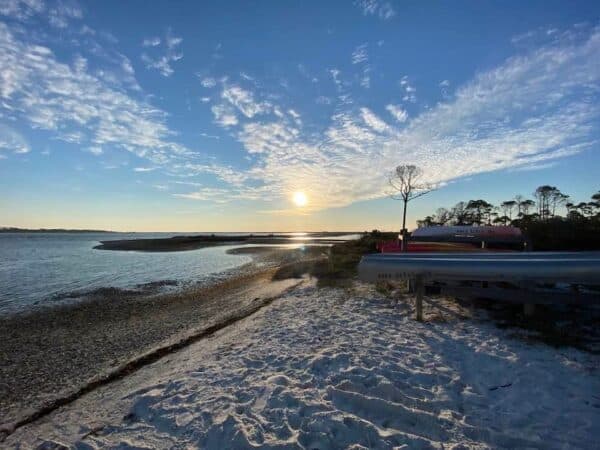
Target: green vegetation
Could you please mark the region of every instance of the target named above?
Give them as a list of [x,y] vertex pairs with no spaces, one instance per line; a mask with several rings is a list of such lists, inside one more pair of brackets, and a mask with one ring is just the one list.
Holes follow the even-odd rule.
[[512,225],[521,228],[530,240],[534,250],[546,251],[553,250],[600,250],[600,191],[594,194],[589,202],[572,203],[570,197],[553,186],[545,185],[537,188],[533,194],[535,200],[525,198],[519,195],[496,206],[482,199],[460,202],[451,208],[439,208],[436,213],[416,222],[419,226],[454,225]]
[[598,218],[592,219],[579,219],[559,217],[553,217],[543,221],[539,220],[523,219],[513,222],[530,238],[534,250],[543,251],[573,251],[600,250],[600,221]]

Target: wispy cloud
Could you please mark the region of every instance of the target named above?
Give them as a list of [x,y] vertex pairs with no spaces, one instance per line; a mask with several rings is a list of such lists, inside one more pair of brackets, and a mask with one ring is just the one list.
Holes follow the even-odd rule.
[[416,94],[416,89],[410,82],[408,76],[403,76],[399,82],[400,87],[404,92],[403,101],[415,103],[417,99]]
[[361,45],[360,45],[353,51],[352,56],[352,63],[355,64],[359,64],[368,61],[367,44],[363,44]]
[[159,37],[148,37],[150,38],[145,38],[142,42],[142,46],[145,47],[155,47],[160,45],[161,43],[161,38]]
[[42,0],[0,0],[0,15],[23,21],[27,21],[35,16],[43,17],[48,24],[55,28],[64,29],[73,21],[82,19],[83,15],[83,10],[77,1],[73,0],[57,0],[53,2],[46,2]]
[[226,203],[232,199],[231,192],[229,189],[223,188],[203,187],[193,192],[187,193],[177,193],[172,195],[175,197],[182,198],[186,199],[204,201],[208,201],[216,203]]
[[340,77],[341,71],[338,69],[334,68],[329,70],[329,73],[335,85],[338,89],[341,87],[341,82]]
[[361,9],[364,15],[375,16],[379,17],[380,19],[387,20],[392,18],[396,13],[392,6],[390,2],[377,0],[355,0],[355,5]]
[[211,77],[204,77],[201,81],[201,85],[206,88],[210,88],[215,87],[217,83],[215,79]]
[[[240,186],[267,187],[264,198],[286,197],[295,190],[305,190],[314,208],[326,208],[384,196],[386,191],[385,174],[399,163],[414,163],[424,168],[427,179],[433,182],[443,182],[477,173],[520,167],[540,167],[590,148],[600,115],[599,97],[600,88],[600,29],[593,29],[582,35],[551,43],[507,60],[496,68],[479,74],[456,90],[451,98],[411,118],[399,105],[387,105],[386,109],[396,120],[397,125],[388,124],[373,109],[340,102],[327,127],[320,133],[310,132],[287,116],[258,121],[251,120],[234,125],[239,128],[238,138],[256,162],[230,191],[232,195],[238,196],[243,190]],[[415,94],[415,89],[405,76],[399,83],[405,95]],[[330,72],[335,84],[341,86],[340,71]],[[254,189],[253,195],[261,195],[260,190]]]
[[[545,44],[529,48],[458,87],[441,102],[419,112],[414,79],[404,76],[397,83],[402,102],[362,102],[350,89],[369,75],[368,46],[356,48],[353,57],[354,67],[322,69],[318,77],[332,81],[315,84],[312,98],[321,106],[319,115],[312,115],[304,99],[296,103],[277,90],[268,91],[259,76],[243,77],[238,68],[228,77],[200,77],[200,83],[211,90],[207,100],[216,124],[240,143],[245,154],[238,166],[230,166],[196,153],[177,143],[176,133],[168,126],[168,115],[153,105],[137,84],[131,62],[121,54],[108,51],[100,44],[114,42],[108,37],[99,38],[100,32],[78,26],[78,50],[68,57],[26,33],[27,27],[13,27],[0,21],[0,117],[3,123],[26,125],[55,139],[76,143],[99,158],[101,164],[118,149],[137,155],[130,169],[136,172],[162,171],[189,185],[171,185],[174,197],[219,202],[234,200],[277,201],[272,210],[282,210],[282,203],[296,190],[306,191],[313,209],[343,206],[353,202],[381,197],[386,193],[385,174],[399,163],[413,163],[422,166],[429,181],[442,182],[483,172],[504,169],[529,170],[546,167],[561,158],[589,149],[595,143],[600,115],[600,28],[569,33],[553,32]],[[46,7],[38,11],[35,1],[18,2],[19,6],[0,2],[0,13],[29,22],[35,14],[42,16]],[[31,150],[28,144],[0,129],[0,158]],[[169,34],[147,42],[144,51],[177,50],[182,40]],[[380,16],[382,2],[364,2],[367,14]],[[110,62],[112,70],[98,69],[98,62]],[[450,85],[442,81],[439,87],[450,90]],[[191,191],[177,193],[175,187]],[[88,59],[91,51],[98,59]]]
[[51,25],[57,28],[66,28],[72,20],[77,20],[83,18],[83,11],[77,2],[73,0],[58,0],[47,11],[48,20]]
[[[0,23],[0,95],[2,112],[5,117],[22,120],[33,128],[50,131],[55,137],[70,142],[75,142],[92,147],[112,146],[126,150],[155,163],[164,163],[175,156],[185,154],[188,150],[170,139],[173,134],[166,124],[166,114],[145,101],[128,94],[123,84],[119,83],[119,79],[107,78],[105,70],[101,74],[92,73],[82,58],[77,58],[71,63],[59,60],[52,50],[37,43],[29,42],[25,32],[11,30],[6,24]],[[122,83],[127,81],[127,59],[118,59],[118,63],[123,71]]]
[[0,155],[4,160],[8,155],[1,153],[4,151],[19,154],[29,153],[31,150],[30,146],[22,135],[10,127],[0,124]]
[[310,73],[306,66],[303,64],[298,64],[297,67],[300,74],[306,79],[312,82],[313,83],[318,83],[320,79],[316,76]]
[[355,65],[362,65],[362,72],[359,83],[364,88],[368,89],[371,85],[371,79],[370,77],[371,67],[369,64],[369,57],[367,49],[368,45],[367,43],[357,46],[352,54],[352,63]]
[[96,156],[99,156],[103,154],[104,153],[102,148],[98,146],[92,146],[87,148],[87,151],[92,154]]
[[230,106],[222,104],[218,104],[211,107],[212,112],[216,123],[222,126],[227,127],[233,126],[238,124],[238,119],[233,108]]
[[142,53],[141,58],[148,69],[153,69],[159,71],[163,76],[168,77],[175,73],[171,64],[183,58],[183,53],[179,48],[183,40],[181,37],[174,36],[169,28],[165,34],[164,38],[154,37],[145,38],[141,45],[148,49],[153,48],[157,49],[152,55],[147,52]]
[[535,164],[531,164],[523,166],[517,167],[511,170],[516,172],[531,171],[543,170],[548,169],[553,167],[557,164],[554,160],[553,162]]
[[441,90],[442,95],[444,98],[448,98],[449,94],[449,89],[450,83],[448,79],[441,81],[439,84],[439,86]]
[[[225,127],[230,127],[239,124],[239,117],[244,117],[250,119],[256,116],[268,113],[273,111],[273,106],[270,102],[257,100],[252,92],[235,84],[228,84],[223,80],[223,86],[220,97],[220,102],[210,107],[216,123]],[[273,112],[281,114],[278,109]],[[241,112],[241,116],[237,115]]]
[[399,122],[402,123],[406,122],[408,118],[408,114],[406,110],[404,110],[401,106],[397,105],[389,104],[386,106],[386,110]]
[[376,131],[381,133],[386,131],[390,128],[385,122],[369,109],[364,107],[360,109],[361,116],[365,124],[370,128]]
[[363,87],[367,89],[370,88],[371,84],[371,79],[369,74],[370,70],[366,69],[363,74],[362,78],[360,80],[360,85]]
[[238,109],[246,117],[251,118],[258,114],[263,114],[270,111],[272,109],[272,105],[267,102],[256,101],[252,92],[244,89],[234,84],[233,86],[225,87],[222,92],[221,97],[227,102]]
[[219,140],[220,138],[221,137],[217,135],[213,135],[203,132],[201,132],[200,135],[201,136],[206,138]]
[[2,0],[0,3],[0,15],[6,16],[20,20],[26,20],[32,16],[41,13],[45,10],[45,3],[41,0]]

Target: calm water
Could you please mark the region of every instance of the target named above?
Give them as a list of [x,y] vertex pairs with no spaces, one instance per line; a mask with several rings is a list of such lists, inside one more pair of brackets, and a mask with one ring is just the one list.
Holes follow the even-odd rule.
[[158,237],[169,237],[177,234],[154,233],[0,233],[0,314],[25,309],[33,305],[50,301],[56,295],[102,287],[134,287],[139,284],[163,280],[175,280],[179,282],[204,281],[219,273],[252,261],[248,255],[229,255],[225,252],[231,246],[215,247],[183,252],[149,253],[93,250],[100,240]]
[[[96,250],[92,249],[103,240],[154,238],[169,238],[183,233],[0,233],[0,314],[11,313],[55,301],[57,297],[76,292],[83,292],[102,287],[133,288],[140,284],[173,279],[180,285],[190,282],[203,282],[222,276],[224,272],[250,262],[252,258],[247,255],[228,255],[226,250],[240,246],[221,246],[181,252],[168,252],[152,253]],[[299,246],[306,233],[284,233],[297,240]],[[355,239],[357,235],[337,236],[343,239]],[[244,233],[214,233],[218,235],[238,235]],[[254,232],[255,236],[269,234]],[[189,236],[195,233],[184,233]]]

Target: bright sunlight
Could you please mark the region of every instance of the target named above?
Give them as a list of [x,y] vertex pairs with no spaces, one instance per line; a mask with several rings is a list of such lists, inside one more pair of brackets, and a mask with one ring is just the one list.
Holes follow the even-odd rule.
[[305,206],[307,204],[308,200],[308,199],[305,193],[301,191],[298,191],[294,193],[293,197],[293,201],[296,206],[301,207]]

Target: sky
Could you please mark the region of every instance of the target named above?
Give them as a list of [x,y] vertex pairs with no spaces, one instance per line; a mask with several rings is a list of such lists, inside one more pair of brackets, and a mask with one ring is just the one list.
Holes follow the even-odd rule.
[[[439,188],[409,205],[408,225],[441,207],[480,197],[496,204],[520,194],[530,198],[537,185],[556,185],[576,202],[585,201],[600,188],[600,1],[479,1],[433,2],[364,0],[352,1],[225,1],[217,2],[0,0],[0,226],[104,229],[128,231],[236,231],[399,230],[402,204],[389,198],[387,176],[398,164],[415,164],[423,169],[425,180]],[[307,202],[294,203],[300,192]]]

